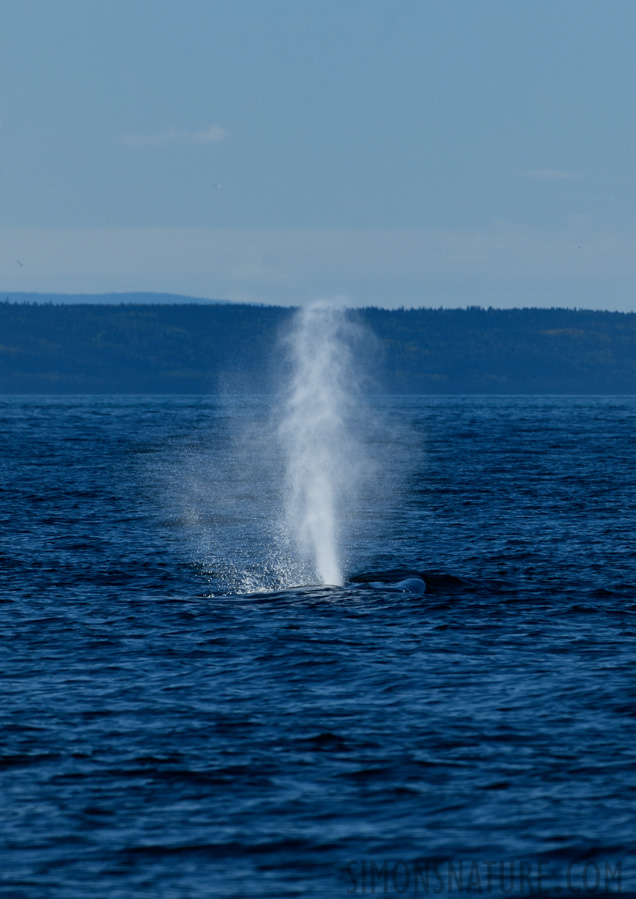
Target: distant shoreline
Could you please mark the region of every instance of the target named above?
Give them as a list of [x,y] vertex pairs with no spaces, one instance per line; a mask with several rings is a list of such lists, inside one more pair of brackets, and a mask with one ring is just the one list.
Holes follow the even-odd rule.
[[[278,337],[295,311],[289,307],[232,303],[221,300],[202,301],[170,295],[143,294],[150,300],[139,302],[139,294],[99,294],[100,301],[81,301],[82,295],[8,293],[0,304],[0,395],[64,395],[69,394],[186,395],[271,393],[277,389]],[[636,395],[636,313],[541,308],[499,309],[471,307],[464,309],[356,309],[350,314],[368,330],[368,336],[354,348],[369,379],[362,387],[367,392],[390,395]],[[53,300],[73,296],[71,301]]]

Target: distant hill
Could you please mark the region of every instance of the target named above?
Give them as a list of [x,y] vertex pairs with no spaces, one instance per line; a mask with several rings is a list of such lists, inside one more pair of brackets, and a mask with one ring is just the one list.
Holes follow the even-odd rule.
[[178,294],[142,292],[95,294],[68,294],[12,292],[0,294],[0,300],[16,303],[68,305],[76,305],[149,304],[209,304],[222,303],[226,304],[228,300],[197,298]]
[[[294,312],[287,308],[220,303],[146,303],[136,302],[91,304],[0,302],[0,394],[135,393],[201,394],[218,392],[259,393],[271,391],[278,334]],[[353,313],[376,334],[365,363],[374,369],[376,392],[411,394],[636,394],[636,314],[557,309],[474,309],[387,310],[368,308]],[[112,295],[118,300],[138,295]]]
[[368,309],[364,318],[380,336],[385,350],[390,382],[397,392],[431,394],[636,394],[636,314],[562,309],[483,309],[474,307],[463,310],[411,310],[396,312]]

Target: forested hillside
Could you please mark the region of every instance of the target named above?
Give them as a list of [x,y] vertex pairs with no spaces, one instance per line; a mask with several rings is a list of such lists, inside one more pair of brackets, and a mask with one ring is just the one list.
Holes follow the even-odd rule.
[[[276,361],[278,336],[294,312],[286,308],[227,304],[34,304],[0,302],[0,394],[55,393],[159,393],[270,392]],[[351,313],[375,334],[365,364],[373,370],[375,390],[386,393],[441,394],[464,393],[520,394],[636,394],[636,314],[550,309],[383,310],[372,308]]]

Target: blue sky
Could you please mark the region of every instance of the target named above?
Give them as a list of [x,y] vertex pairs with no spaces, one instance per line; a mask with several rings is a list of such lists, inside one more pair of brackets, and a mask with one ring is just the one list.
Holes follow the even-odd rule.
[[54,292],[163,291],[203,297],[294,304],[329,296],[351,305],[412,306],[568,306],[636,311],[636,2],[628,0],[187,0],[3,0],[0,46],[0,290]]

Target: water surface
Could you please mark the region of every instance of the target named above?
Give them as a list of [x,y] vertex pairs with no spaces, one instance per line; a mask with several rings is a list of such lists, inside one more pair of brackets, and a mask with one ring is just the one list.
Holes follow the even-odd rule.
[[[636,890],[633,868],[636,785],[636,575],[635,400],[630,398],[389,398],[375,401],[384,430],[369,422],[369,453],[379,466],[372,482],[347,509],[344,587],[301,586],[289,547],[277,541],[281,510],[277,452],[262,428],[272,412],[265,399],[139,398],[5,398],[0,401],[0,690],[0,786],[3,814],[0,892],[16,899],[111,897],[167,899],[260,896],[413,895],[416,858],[438,868],[448,893],[447,866],[463,864],[463,888],[473,861],[483,894],[504,895],[497,867],[488,887],[486,862],[530,865],[533,891],[539,863],[553,895],[575,895],[599,873],[598,895],[603,893],[606,865],[620,866],[622,895]],[[350,581],[355,575],[403,567],[447,575],[422,596]],[[529,895],[528,883],[517,879],[508,894]]]

